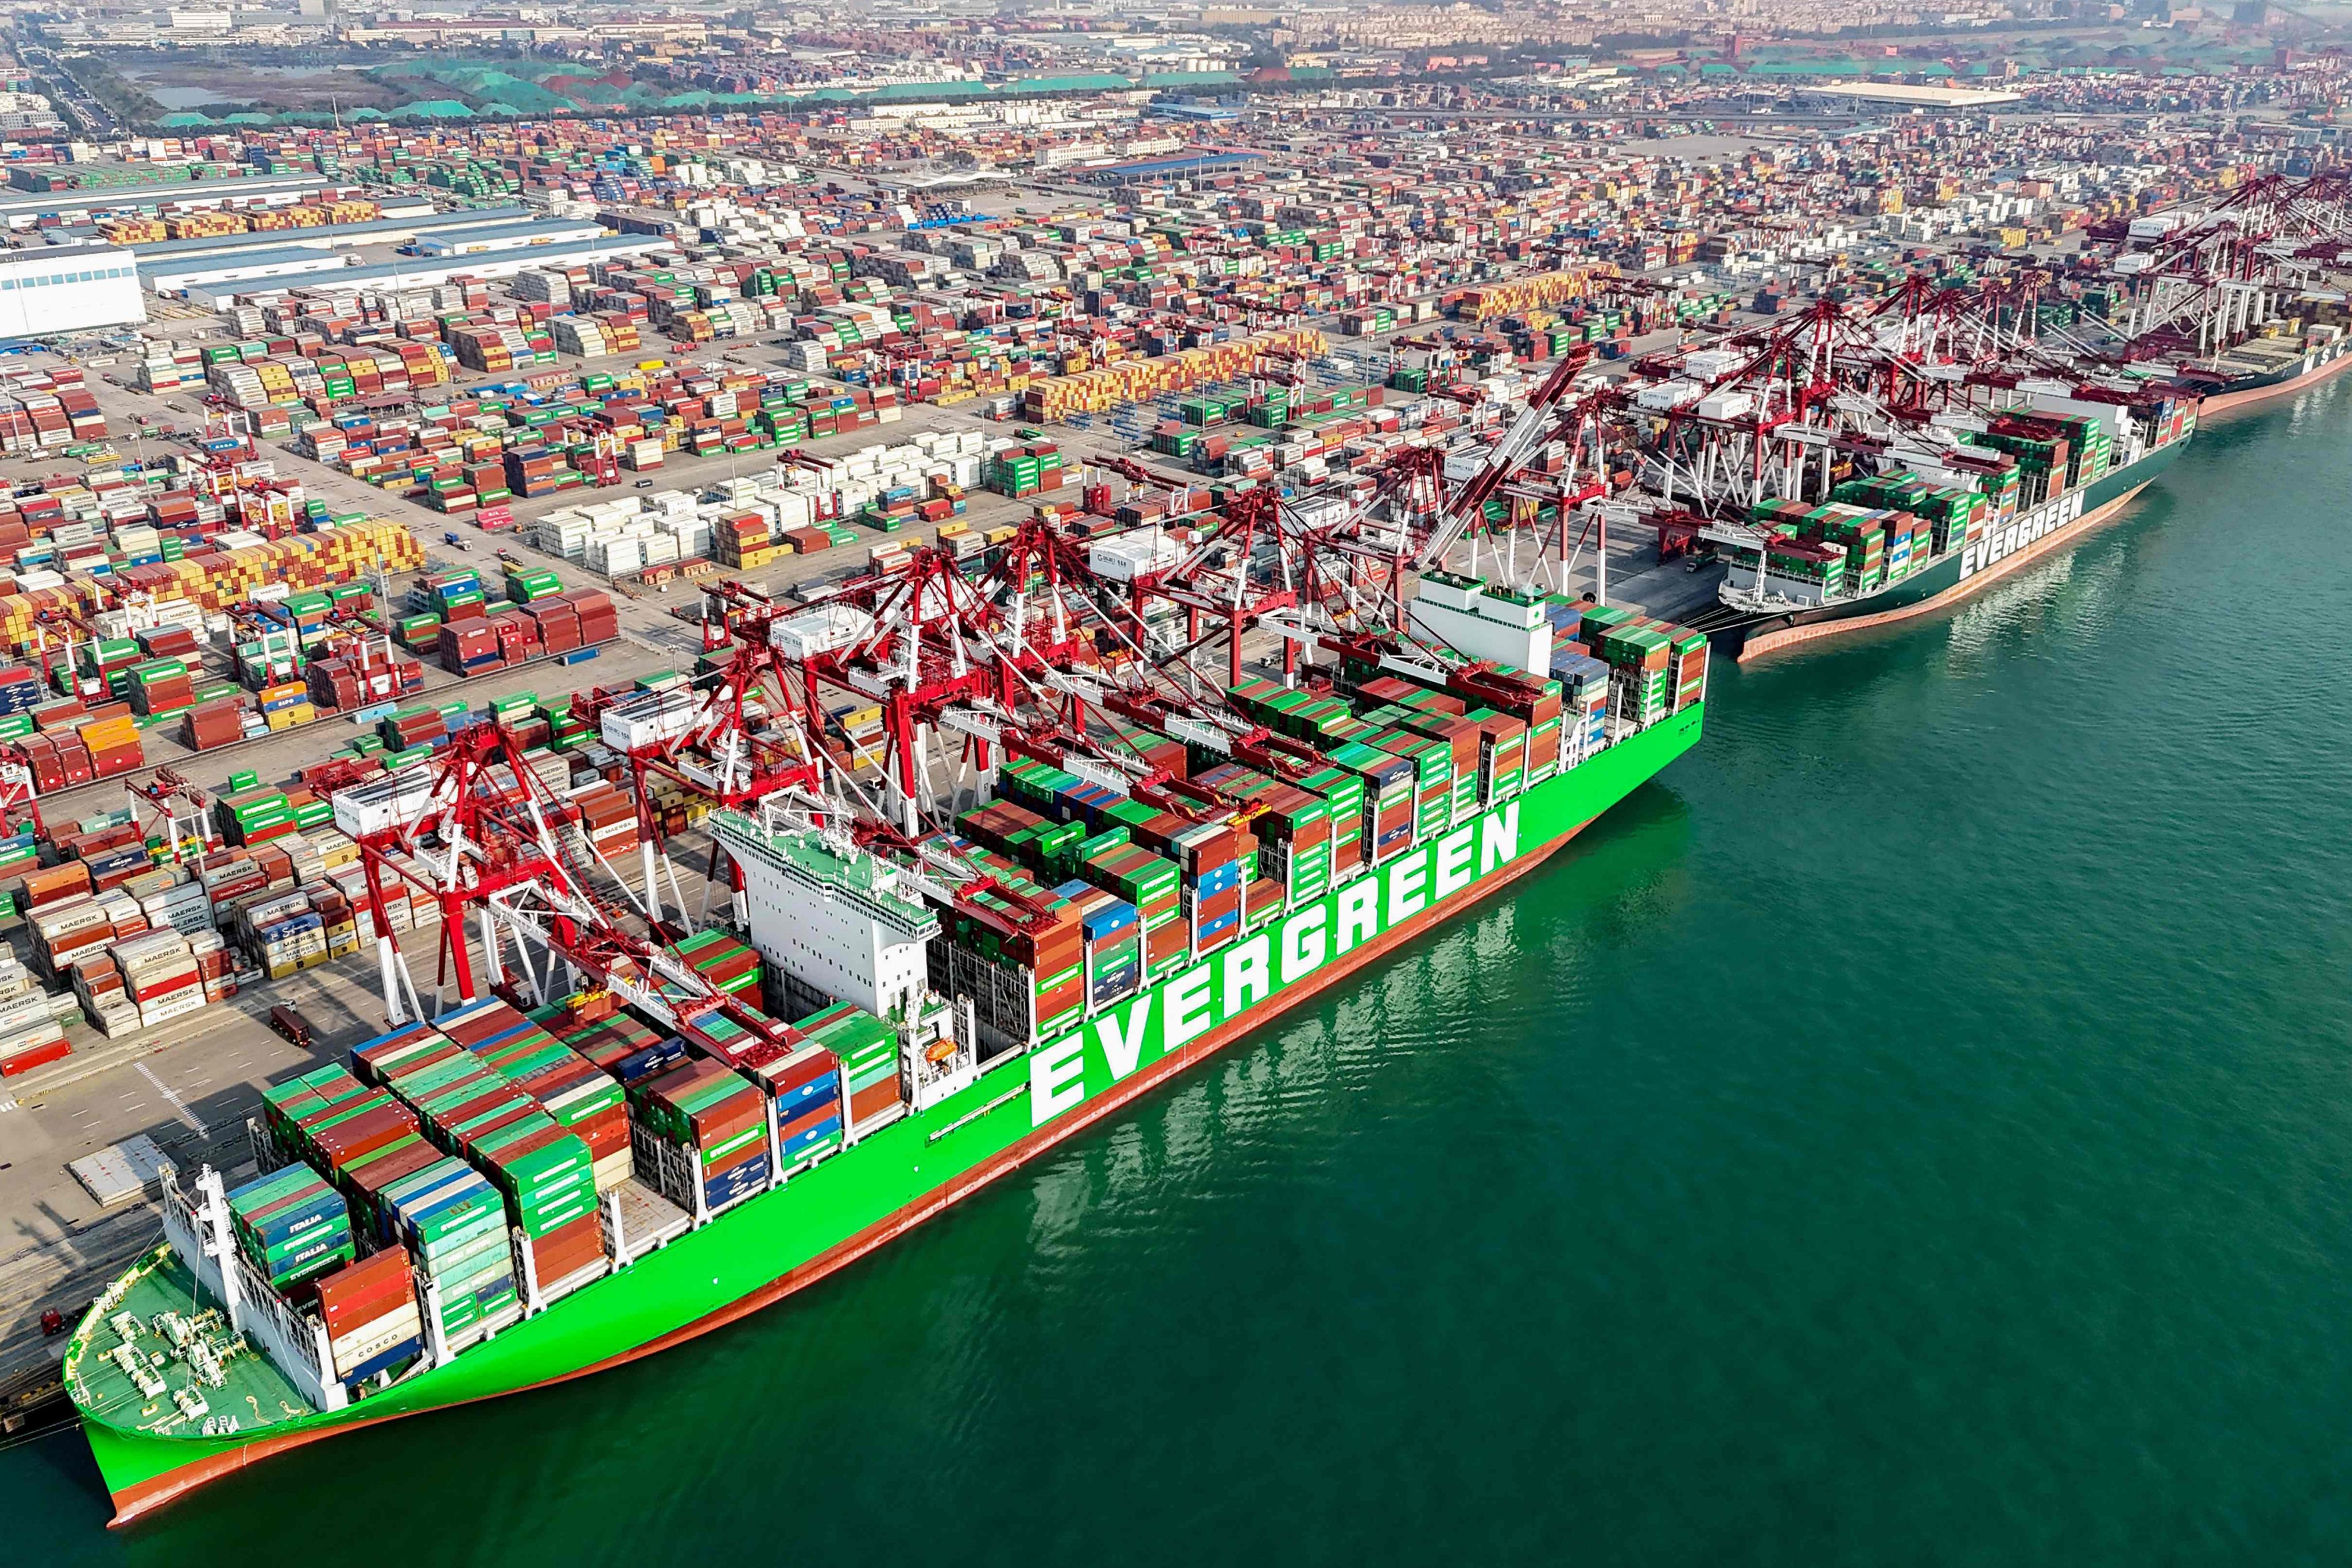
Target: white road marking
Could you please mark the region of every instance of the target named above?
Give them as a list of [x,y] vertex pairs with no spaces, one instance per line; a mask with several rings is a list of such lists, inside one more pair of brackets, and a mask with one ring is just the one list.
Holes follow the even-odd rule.
[[199,1134],[208,1134],[208,1128],[190,1111],[179,1095],[163,1083],[144,1062],[133,1063],[134,1068],[172,1106],[177,1117]]

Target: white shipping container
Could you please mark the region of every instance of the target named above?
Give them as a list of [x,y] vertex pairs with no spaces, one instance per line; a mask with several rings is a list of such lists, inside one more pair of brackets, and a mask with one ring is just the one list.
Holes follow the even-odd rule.
[[431,803],[433,785],[425,770],[418,769],[335,791],[332,796],[334,824],[340,831],[357,839],[407,825],[423,817]]
[[0,1037],[12,1037],[26,1029],[34,1028],[54,1018],[54,1011],[49,996],[37,993],[11,999],[0,1007]]
[[[11,1057],[65,1040],[67,1037],[62,1024],[53,1017],[0,1036],[0,1058]],[[136,1027],[137,1014],[132,1011],[131,1017],[132,1028]]]
[[413,1300],[381,1318],[371,1321],[331,1343],[330,1355],[338,1374],[346,1375],[385,1352],[423,1336],[423,1322]]
[[154,1027],[161,1024],[201,1011],[206,1003],[201,983],[192,983],[187,988],[153,1000],[140,1008],[138,1017],[142,1027]]
[[109,915],[105,906],[94,898],[85,896],[68,902],[47,906],[34,912],[34,924],[38,934],[46,942],[54,942],[58,938],[107,922]]
[[625,752],[662,742],[685,734],[693,725],[694,698],[688,690],[677,689],[646,694],[614,706],[604,715],[599,732],[606,744]]
[[174,933],[154,932],[129,939],[115,944],[114,955],[126,970],[159,960],[184,955],[189,951],[186,940]]

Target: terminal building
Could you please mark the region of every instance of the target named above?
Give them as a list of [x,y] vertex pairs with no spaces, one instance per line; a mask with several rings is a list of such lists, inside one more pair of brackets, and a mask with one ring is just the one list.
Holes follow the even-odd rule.
[[146,301],[133,256],[114,247],[89,246],[0,251],[0,339],[42,336],[142,324],[146,319]]

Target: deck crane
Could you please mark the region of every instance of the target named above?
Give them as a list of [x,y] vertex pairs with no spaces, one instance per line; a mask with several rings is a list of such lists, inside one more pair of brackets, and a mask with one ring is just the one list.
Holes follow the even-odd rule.
[[1190,488],[1191,480],[1162,473],[1129,458],[1117,455],[1089,457],[1086,460],[1085,467],[1117,475],[1127,481],[1130,486],[1160,490],[1182,490]]
[[[790,1044],[789,1028],[736,1001],[675,952],[656,925],[642,937],[624,929],[621,913],[594,894],[583,867],[562,836],[562,804],[531,771],[512,731],[488,723],[463,731],[426,770],[347,785],[332,795],[339,823],[359,846],[377,942],[388,1023],[395,1026],[425,1012],[383,903],[387,876],[411,883],[440,906],[440,976],[455,979],[461,1004],[481,994],[465,930],[467,912],[476,916],[482,952],[493,983],[541,1004],[582,980],[683,1031],[720,1015],[756,1039]],[[742,1042],[724,1047],[705,1033],[701,1041],[726,1056],[740,1058]],[[506,966],[510,948],[522,983]]]
[[[1596,593],[1606,597],[1605,556],[1611,496],[1623,480],[1612,458],[1635,444],[1627,418],[1626,395],[1609,384],[1572,390],[1589,351],[1580,348],[1562,359],[1474,474],[1456,487],[1450,479],[1465,459],[1433,448],[1407,448],[1380,475],[1380,490],[1398,521],[1397,569],[1391,575],[1392,616],[1402,624],[1402,574],[1407,565],[1426,571],[1441,565],[1454,545],[1478,525],[1488,503],[1499,499],[1508,505],[1515,522],[1531,522],[1545,505],[1557,510],[1556,570],[1562,579],[1587,541],[1597,539]],[[1533,473],[1528,467],[1547,447],[1560,452],[1563,465],[1558,473]],[[1517,526],[1510,531],[1509,555],[1498,560],[1507,579],[1519,580]],[[1422,519],[1425,532],[1417,549],[1407,550],[1403,527]],[[1539,566],[1546,542],[1538,538],[1536,548]],[[1571,542],[1571,525],[1582,520]]]
[[2162,234],[2136,241],[2127,224],[2103,227],[2093,237],[2117,244],[2116,280],[2128,297],[2119,327],[2129,358],[2147,360],[2178,349],[2205,356],[2222,353],[2278,313],[2285,298],[2318,287],[2352,260],[2352,182],[2338,169],[2300,178],[2272,174],[2251,179],[2210,209]]
[[[651,798],[652,777],[665,777],[722,807],[740,810],[782,792],[815,800],[822,795],[821,710],[812,686],[797,709],[793,699],[805,673],[773,638],[774,626],[801,607],[777,604],[760,590],[731,581],[705,586],[705,660],[716,665],[696,678],[693,704],[653,741],[631,746],[603,722],[606,713],[639,698],[635,692],[595,690],[574,707],[630,764],[649,916],[662,920],[658,880],[665,870],[681,913],[686,900],[668,861],[668,830]],[[727,867],[739,922],[745,917],[740,874]],[[723,858],[714,842],[707,875],[715,884]]]
[[[1286,563],[1297,552],[1283,552],[1283,502],[1272,489],[1262,486],[1236,496],[1225,506],[1223,522],[1166,562],[1131,563],[1123,580],[1100,582],[1098,602],[1108,613],[1117,609],[1137,647],[1148,648],[1146,600],[1157,599],[1182,609],[1186,618],[1183,644],[1155,663],[1163,669],[1181,664],[1189,673],[1198,650],[1222,635],[1227,640],[1227,685],[1240,681],[1244,629],[1298,604],[1298,585]],[[1285,569],[1279,582],[1262,584],[1253,575],[1265,546],[1273,546]],[[1287,672],[1296,651],[1286,647],[1285,668]]]
[[38,838],[46,839],[49,836],[38,806],[35,780],[30,767],[14,752],[0,757],[0,827],[11,833],[20,830],[22,826],[29,822]]
[[[1498,494],[1538,447],[1556,421],[1555,410],[1563,403],[1589,360],[1590,348],[1581,345],[1562,356],[1489,453],[1484,466],[1463,485],[1449,489],[1445,481],[1444,453],[1433,447],[1410,448],[1405,461],[1388,475],[1390,495],[1416,485],[1425,487],[1425,499],[1430,504],[1425,535],[1412,553],[1412,564],[1424,570],[1437,567],[1482,514],[1486,501]],[[1401,595],[1401,578],[1391,586]]]

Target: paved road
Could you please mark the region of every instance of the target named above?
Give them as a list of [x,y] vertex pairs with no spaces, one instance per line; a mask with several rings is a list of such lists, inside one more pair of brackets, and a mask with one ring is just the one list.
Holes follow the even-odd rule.
[[20,41],[16,50],[23,63],[41,76],[45,83],[56,92],[58,106],[66,110],[87,136],[94,140],[111,138],[120,132],[120,123],[115,115],[94,99],[71,73],[66,62],[46,46]]

